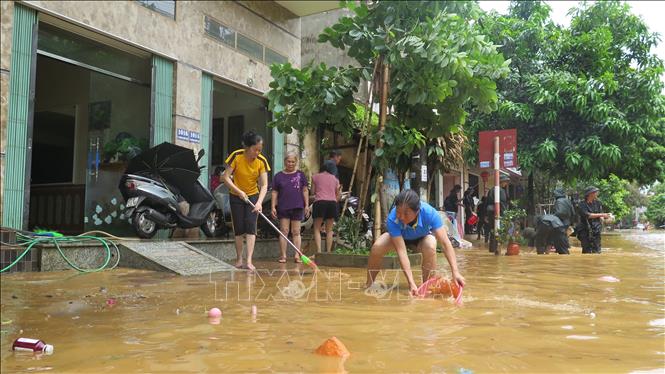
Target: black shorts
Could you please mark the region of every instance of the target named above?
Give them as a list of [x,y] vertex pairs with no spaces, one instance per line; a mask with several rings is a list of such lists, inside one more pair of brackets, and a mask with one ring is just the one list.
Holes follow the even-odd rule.
[[278,209],[277,210],[277,217],[280,219],[288,219],[291,221],[303,221],[304,217],[304,209],[302,208],[295,208],[293,209],[289,209],[282,211]]
[[416,239],[404,240],[405,243],[408,250],[415,253],[419,252],[419,251],[418,247],[421,241],[428,236],[432,236],[433,238],[433,234],[429,234],[424,236]]
[[313,218],[336,219],[337,217],[338,210],[336,201],[331,201],[323,200],[314,202],[313,206],[313,210],[312,214]]
[[[258,213],[252,211],[253,209],[251,205],[242,200],[237,196],[230,194],[229,199],[230,203],[232,224],[233,224],[234,235],[241,235],[245,234],[256,235]],[[249,200],[255,205],[258,199],[258,194],[256,195],[248,196]]]

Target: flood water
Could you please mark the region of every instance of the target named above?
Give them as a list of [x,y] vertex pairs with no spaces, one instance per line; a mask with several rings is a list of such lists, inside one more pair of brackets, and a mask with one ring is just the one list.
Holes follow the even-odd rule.
[[[451,299],[410,299],[403,276],[398,277],[399,287],[393,283],[398,272],[384,272],[385,287],[364,291],[365,269],[325,269],[315,277],[308,269],[301,277],[293,263],[286,264],[284,273],[276,263],[257,263],[273,270],[250,276],[246,274],[180,277],[159,273],[123,269],[80,275],[70,272],[9,274],[2,276],[2,302],[1,368],[3,373],[43,371],[62,372],[312,372],[444,372],[448,373],[583,372],[624,373],[665,371],[665,233],[626,233],[603,236],[603,255],[582,255],[577,247],[570,256],[538,256],[524,249],[521,256],[494,256],[482,247],[458,251],[458,262],[467,282],[461,307],[455,306]],[[53,356],[12,353],[12,340],[21,336],[41,339],[56,347]],[[352,354],[347,360],[318,356],[312,351],[331,335],[340,339]],[[219,325],[207,319],[206,309],[218,306],[224,313]],[[442,256],[438,266],[447,275],[447,264]],[[256,304],[256,316],[250,312]]]

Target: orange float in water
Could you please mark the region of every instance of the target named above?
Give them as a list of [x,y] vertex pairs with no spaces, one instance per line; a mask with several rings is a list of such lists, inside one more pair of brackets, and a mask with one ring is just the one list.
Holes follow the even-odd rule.
[[324,343],[315,350],[315,353],[326,356],[343,357],[349,357],[350,353],[343,343],[340,340],[333,336],[325,341]]

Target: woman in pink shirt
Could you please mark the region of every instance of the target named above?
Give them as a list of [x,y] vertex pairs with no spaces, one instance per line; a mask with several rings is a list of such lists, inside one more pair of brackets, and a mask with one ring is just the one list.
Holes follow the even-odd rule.
[[321,227],[325,219],[326,235],[326,248],[327,252],[331,252],[333,243],[333,225],[338,213],[337,203],[339,199],[339,180],[333,175],[328,163],[324,163],[321,169],[322,171],[312,177],[312,187],[315,197],[312,214],[314,219],[313,230],[317,252],[321,252]]

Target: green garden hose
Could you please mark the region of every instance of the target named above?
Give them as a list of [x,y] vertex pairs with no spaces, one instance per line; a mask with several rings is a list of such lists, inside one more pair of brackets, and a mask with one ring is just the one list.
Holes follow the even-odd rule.
[[[77,236],[40,236],[34,233],[27,232],[27,234],[16,230],[18,244],[1,243],[4,245],[16,247],[27,247],[12,263],[0,270],[0,273],[6,272],[14,266],[38,244],[54,244],[60,255],[70,267],[80,272],[87,273],[98,272],[106,269],[111,259],[111,246],[115,249],[117,256],[115,264],[107,269],[113,269],[118,265],[120,258],[119,250],[116,244],[112,241],[105,238],[84,234]],[[99,267],[95,269],[83,269],[74,264],[64,253],[60,245],[62,243],[75,243],[89,241],[99,241],[105,249],[106,253],[106,257],[104,263]],[[105,233],[107,236],[112,237],[111,235]]]

